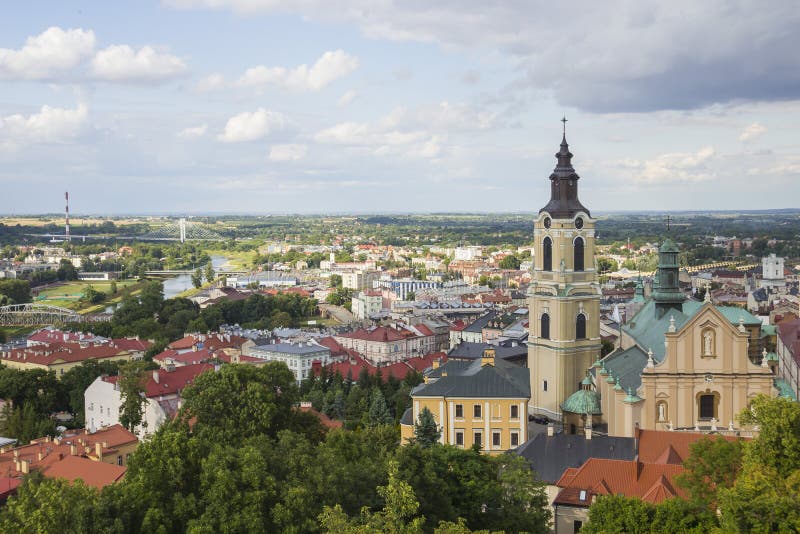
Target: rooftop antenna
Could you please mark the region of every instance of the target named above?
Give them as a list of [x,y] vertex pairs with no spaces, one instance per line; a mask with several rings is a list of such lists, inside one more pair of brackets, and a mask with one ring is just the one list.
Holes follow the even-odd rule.
[[65,201],[66,205],[65,210],[65,241],[69,242],[71,240],[70,235],[69,212],[69,195],[68,190],[65,194]]

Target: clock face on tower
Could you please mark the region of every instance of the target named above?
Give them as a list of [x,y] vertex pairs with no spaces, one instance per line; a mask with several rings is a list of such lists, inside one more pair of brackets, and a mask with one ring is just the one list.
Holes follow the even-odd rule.
[[583,228],[584,222],[582,218],[580,217],[578,217],[575,221],[575,226],[578,230],[579,229]]
[[550,228],[551,226],[551,221],[550,217],[545,217],[543,223],[545,228]]

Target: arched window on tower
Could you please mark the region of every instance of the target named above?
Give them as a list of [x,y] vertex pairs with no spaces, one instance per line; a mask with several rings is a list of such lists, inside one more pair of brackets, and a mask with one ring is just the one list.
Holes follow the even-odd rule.
[[552,271],[552,241],[549,237],[545,237],[543,241],[542,247],[543,251],[543,271]]
[[583,313],[577,314],[576,323],[576,339],[586,339],[586,317]]
[[581,237],[577,237],[574,242],[574,271],[584,271],[584,241]]
[[544,339],[550,339],[550,332],[549,334],[550,326],[550,319],[548,313],[544,313],[541,317],[540,324],[540,329],[541,333],[540,337]]

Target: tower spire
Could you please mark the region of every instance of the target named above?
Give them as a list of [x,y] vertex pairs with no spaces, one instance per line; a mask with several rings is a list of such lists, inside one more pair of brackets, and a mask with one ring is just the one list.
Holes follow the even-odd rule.
[[559,151],[555,155],[557,162],[555,169],[550,176],[551,186],[551,198],[547,205],[539,211],[546,211],[556,218],[571,218],[578,212],[582,211],[589,215],[589,211],[578,201],[578,182],[579,178],[571,162],[573,155],[569,150],[569,146],[566,139],[566,124],[568,120],[565,116],[561,118],[562,126],[562,140]]

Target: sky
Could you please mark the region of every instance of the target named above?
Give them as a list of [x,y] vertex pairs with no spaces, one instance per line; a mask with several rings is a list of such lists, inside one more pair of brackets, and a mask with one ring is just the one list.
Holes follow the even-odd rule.
[[723,0],[654,2],[639,0],[548,2],[536,0],[477,1],[469,0],[141,0],[126,2],[32,0],[7,4],[0,19],[0,213],[53,213],[63,210],[63,192],[69,190],[72,214],[105,214],[495,212],[538,211],[546,202],[564,115],[582,203],[594,211],[639,210],[724,210],[800,208],[800,11],[793,0],[764,2]]

